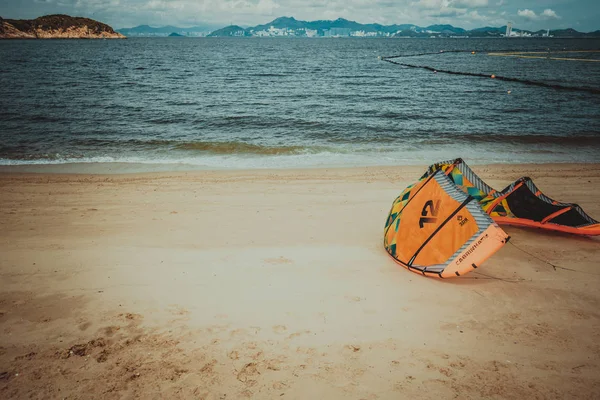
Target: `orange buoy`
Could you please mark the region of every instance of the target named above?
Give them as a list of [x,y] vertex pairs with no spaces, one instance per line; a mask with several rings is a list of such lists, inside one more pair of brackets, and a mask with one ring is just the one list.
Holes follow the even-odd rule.
[[491,76],[491,79],[495,79],[496,77],[493,73]]
[[476,52],[474,51],[472,51],[471,54],[476,54]]

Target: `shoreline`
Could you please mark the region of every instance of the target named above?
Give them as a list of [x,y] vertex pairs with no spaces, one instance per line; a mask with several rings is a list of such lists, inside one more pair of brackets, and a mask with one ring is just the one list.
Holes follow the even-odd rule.
[[[104,175],[170,173],[231,173],[242,172],[267,173],[271,171],[305,171],[328,170],[376,169],[389,170],[407,168],[422,168],[423,172],[433,163],[443,161],[442,159],[432,159],[430,163],[409,163],[393,165],[338,165],[324,166],[320,165],[310,166],[236,168],[218,168],[181,163],[128,163],[122,162],[88,163],[35,164],[0,165],[0,176],[10,174],[45,174]],[[553,167],[560,166],[567,168],[576,168],[593,167],[600,168],[600,162],[589,161],[581,162],[566,161],[562,162],[551,161],[545,162],[533,161],[529,163],[520,162],[516,163],[478,163],[464,159],[468,164],[478,168],[509,168],[514,167],[535,169],[541,166]]]
[[[600,297],[600,240],[505,226],[512,240],[474,272],[460,278],[441,280],[424,277],[399,267],[381,246],[384,225],[392,200],[424,173],[426,166],[170,172],[108,174],[0,173],[0,328],[4,339],[0,347],[0,392],[6,398],[78,398],[83,393],[102,398],[221,398],[294,399],[501,398],[600,398]],[[579,204],[593,217],[600,218],[600,169],[597,164],[498,164],[473,166],[474,171],[493,187],[501,188],[526,174],[550,197]],[[570,269],[553,269],[547,262]]]

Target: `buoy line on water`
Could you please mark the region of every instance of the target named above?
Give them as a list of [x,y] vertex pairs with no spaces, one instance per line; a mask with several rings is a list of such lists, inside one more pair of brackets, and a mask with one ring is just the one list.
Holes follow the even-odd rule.
[[[523,51],[501,52],[491,52],[486,54],[489,56],[510,57],[519,58],[542,59],[551,60],[570,61],[593,62],[600,62],[600,59],[583,58],[563,57],[550,57],[551,54],[577,54],[584,53],[589,54],[600,53],[600,50],[560,50],[558,51]],[[542,56],[544,54],[547,56]]]
[[[428,66],[412,64],[397,61],[397,59],[411,57],[417,57],[429,55],[437,55],[451,53],[469,53],[473,54],[482,53],[493,56],[511,56],[515,57],[522,54],[539,54],[562,53],[595,53],[600,52],[600,50],[583,50],[547,51],[525,52],[514,50],[503,50],[491,52],[476,50],[441,50],[437,52],[415,53],[411,54],[388,56],[379,56],[378,58],[383,61],[408,68],[422,69],[438,73],[486,78],[519,83],[535,86],[544,87],[560,90],[586,92],[596,94],[600,94],[600,88],[582,87],[569,86],[517,78],[500,76],[493,74],[488,74],[440,69]],[[540,56],[525,56],[521,58],[535,58],[564,60],[573,61],[571,60],[586,61],[600,61],[600,60],[582,59],[575,58],[571,59],[554,57],[552,58]]]
[[[532,54],[551,54],[554,52],[524,52],[520,53],[488,53],[487,56],[508,57],[528,59],[539,59],[550,60],[569,61],[592,62],[600,62],[600,59],[581,58],[563,57],[554,57],[538,55],[529,55]],[[566,53],[581,53],[579,52],[563,52]],[[584,52],[587,53],[596,53],[595,52]]]

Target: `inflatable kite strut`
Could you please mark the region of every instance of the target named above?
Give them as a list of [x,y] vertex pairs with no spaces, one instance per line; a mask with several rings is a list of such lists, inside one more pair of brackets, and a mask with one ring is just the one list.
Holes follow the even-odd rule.
[[478,267],[509,240],[509,236],[496,223],[539,228],[582,235],[600,235],[600,223],[589,216],[576,204],[558,202],[544,195],[528,177],[521,178],[501,191],[496,191],[479,178],[460,158],[431,165],[418,182],[406,188],[394,202],[386,222],[384,234],[384,247],[396,262],[414,272],[441,278],[460,276]]
[[591,236],[600,235],[600,223],[592,218],[577,204],[557,202],[542,193],[528,176],[519,179],[501,191],[497,191],[488,185],[472,171],[462,159],[455,159],[434,164],[430,166],[423,177],[427,177],[439,170],[445,174],[464,192],[476,198],[483,210],[495,221],[500,224],[504,224],[537,228],[574,234]]

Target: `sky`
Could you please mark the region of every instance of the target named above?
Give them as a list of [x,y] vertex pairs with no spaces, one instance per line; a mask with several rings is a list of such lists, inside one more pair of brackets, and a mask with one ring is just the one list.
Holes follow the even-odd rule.
[[181,27],[209,24],[217,28],[231,24],[250,26],[267,23],[281,15],[307,21],[343,18],[363,23],[398,24],[408,23],[423,26],[434,24],[449,24],[467,29],[488,26],[502,26],[511,21],[514,28],[531,30],[569,28],[584,32],[600,30],[600,0],[330,0],[326,1],[312,0],[0,0],[0,16],[13,19],[30,19],[49,14],[64,14],[87,17],[106,23],[117,29],[146,24],[153,26],[175,25]]

